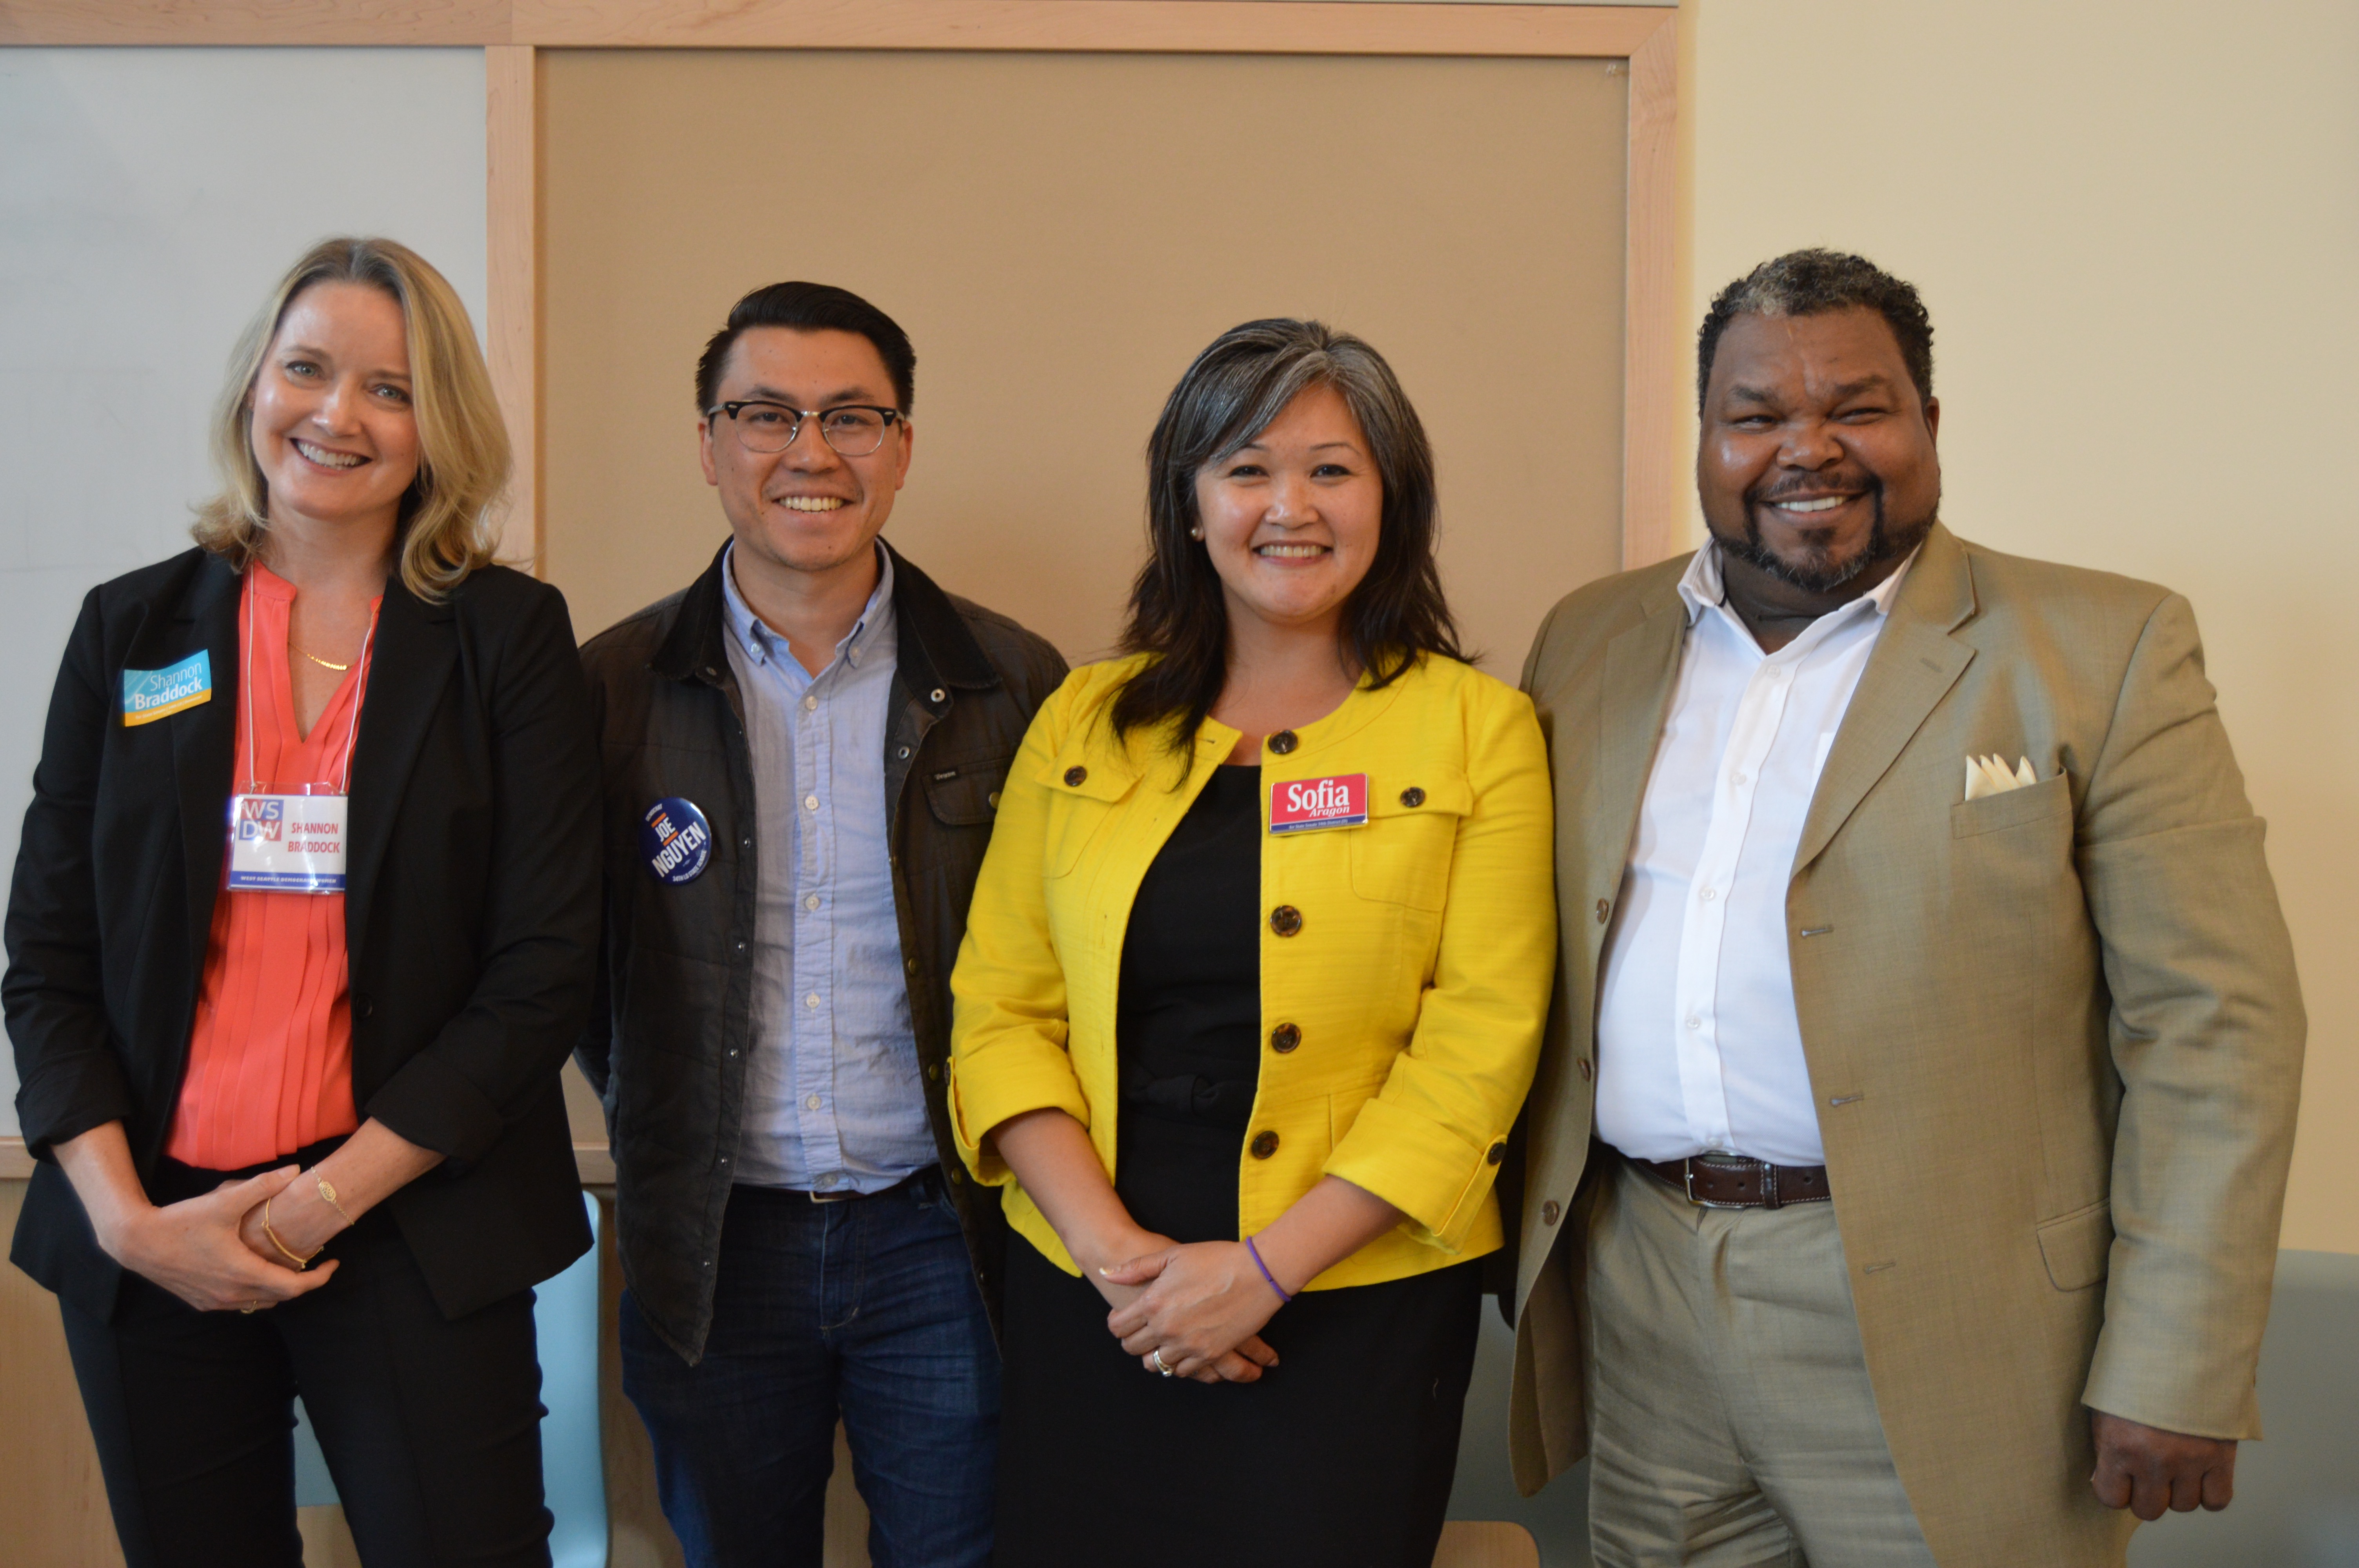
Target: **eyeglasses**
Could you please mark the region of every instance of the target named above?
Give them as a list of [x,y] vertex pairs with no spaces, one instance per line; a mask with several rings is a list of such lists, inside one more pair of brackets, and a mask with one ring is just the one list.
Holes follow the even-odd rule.
[[706,411],[708,420],[723,415],[733,419],[741,445],[751,452],[771,454],[786,451],[793,443],[805,418],[817,417],[819,434],[837,455],[860,458],[877,451],[888,428],[903,418],[898,410],[886,407],[848,405],[823,410],[799,410],[764,399],[723,402]]

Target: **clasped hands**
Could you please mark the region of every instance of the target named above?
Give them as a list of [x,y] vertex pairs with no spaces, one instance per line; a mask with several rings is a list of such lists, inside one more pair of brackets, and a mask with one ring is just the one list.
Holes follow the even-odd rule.
[[1258,1335],[1281,1303],[1241,1242],[1176,1243],[1168,1238],[1142,1232],[1127,1249],[1114,1252],[1122,1260],[1089,1270],[1093,1281],[1113,1307],[1106,1323],[1125,1351],[1138,1357],[1150,1373],[1164,1370],[1204,1383],[1256,1381],[1279,1357]]
[[289,1165],[248,1179],[224,1183],[210,1194],[159,1206],[150,1205],[123,1215],[98,1236],[103,1247],[118,1263],[163,1288],[199,1311],[256,1310],[287,1302],[324,1285],[339,1266],[333,1259],[302,1271],[288,1262],[264,1229],[266,1205],[270,1208],[268,1222],[288,1251],[309,1261],[344,1224],[340,1215],[307,1187],[296,1187],[301,1168]]

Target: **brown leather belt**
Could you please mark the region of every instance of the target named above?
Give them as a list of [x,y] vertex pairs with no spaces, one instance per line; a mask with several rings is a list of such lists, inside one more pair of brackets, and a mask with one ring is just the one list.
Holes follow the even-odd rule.
[[1788,1205],[1832,1200],[1825,1166],[1780,1166],[1734,1154],[1712,1153],[1678,1161],[1658,1162],[1631,1158],[1632,1162],[1679,1192],[1698,1207],[1777,1209]]

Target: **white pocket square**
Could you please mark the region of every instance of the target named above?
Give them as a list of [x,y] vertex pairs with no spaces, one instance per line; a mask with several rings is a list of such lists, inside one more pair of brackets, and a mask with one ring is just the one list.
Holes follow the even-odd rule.
[[2019,758],[2016,770],[2010,773],[2000,757],[1995,754],[1987,757],[1971,757],[1966,761],[1964,798],[1968,801],[2031,785],[2038,782],[2028,758]]

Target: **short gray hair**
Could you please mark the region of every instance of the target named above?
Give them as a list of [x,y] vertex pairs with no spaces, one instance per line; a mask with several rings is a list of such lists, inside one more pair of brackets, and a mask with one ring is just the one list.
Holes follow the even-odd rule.
[[1763,263],[1716,295],[1700,330],[1698,342],[1697,398],[1700,412],[1706,395],[1720,336],[1736,317],[1748,314],[1772,318],[1817,315],[1852,308],[1874,309],[1885,319],[1894,334],[1920,399],[1932,399],[1932,323],[1917,289],[1857,255],[1819,248],[1794,251]]

